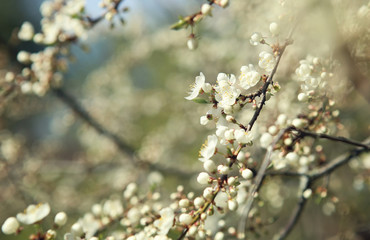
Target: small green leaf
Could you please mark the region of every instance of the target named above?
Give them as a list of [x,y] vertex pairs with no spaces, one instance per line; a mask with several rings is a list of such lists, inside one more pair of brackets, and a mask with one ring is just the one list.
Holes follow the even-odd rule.
[[176,30],[177,30],[188,27],[189,23],[188,25],[188,22],[182,19],[179,19],[179,21],[171,26],[171,29]]

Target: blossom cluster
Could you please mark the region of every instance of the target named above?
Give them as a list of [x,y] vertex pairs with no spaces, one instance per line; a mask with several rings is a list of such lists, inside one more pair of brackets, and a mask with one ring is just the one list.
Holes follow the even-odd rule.
[[[8,72],[5,77],[7,82],[16,84],[24,94],[35,94],[42,97],[52,87],[58,87],[62,84],[63,74],[68,68],[68,59],[72,58],[70,51],[70,45],[87,39],[88,30],[102,18],[93,19],[86,15],[85,10],[86,0],[52,0],[43,2],[40,7],[40,11],[42,16],[41,25],[41,31],[36,33],[32,24],[27,21],[23,23],[18,32],[18,38],[23,41],[31,41],[44,47],[42,51],[31,53],[23,50],[18,53],[17,60],[25,66],[19,75],[13,72]],[[121,1],[103,1],[101,7],[106,10],[103,16],[110,21],[117,13],[117,8]]]

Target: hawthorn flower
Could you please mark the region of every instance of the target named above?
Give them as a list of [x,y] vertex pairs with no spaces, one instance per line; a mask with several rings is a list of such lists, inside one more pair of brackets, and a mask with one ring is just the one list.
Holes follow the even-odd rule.
[[8,235],[16,233],[19,227],[19,223],[15,217],[8,217],[3,224],[1,229],[4,234]]
[[249,66],[242,66],[241,69],[241,74],[239,77],[240,86],[246,90],[256,85],[259,81],[261,77],[261,75],[257,72],[252,64],[249,64]]
[[165,208],[164,208],[159,212],[161,217],[158,219],[154,221],[153,225],[157,228],[159,229],[159,230],[158,234],[161,235],[167,235],[167,234],[173,225],[175,216],[174,211],[169,207]]
[[267,71],[267,72],[271,72],[273,69],[276,63],[276,60],[273,54],[269,53],[265,51],[262,51],[259,55],[260,59],[259,60],[259,66]]
[[206,141],[203,145],[200,151],[200,155],[203,157],[198,159],[201,161],[204,162],[212,157],[215,153],[216,148],[218,141],[218,139],[216,135],[209,135]]
[[240,95],[240,89],[239,89],[235,86],[236,80],[235,76],[233,74],[229,77],[224,73],[219,73],[217,77],[218,85],[215,89],[216,89],[216,93],[215,97],[221,107],[228,107],[234,105],[237,97]]
[[187,97],[185,97],[185,99],[190,100],[195,99],[199,94],[202,89],[205,88],[206,83],[205,82],[205,77],[203,73],[201,72],[200,71],[200,75],[196,77],[195,82],[195,84],[191,87],[191,91],[188,93],[191,94]]
[[50,213],[50,207],[48,203],[41,203],[43,204],[33,205],[29,205],[26,210],[22,213],[18,213],[16,217],[22,223],[28,225],[41,221],[44,218]]

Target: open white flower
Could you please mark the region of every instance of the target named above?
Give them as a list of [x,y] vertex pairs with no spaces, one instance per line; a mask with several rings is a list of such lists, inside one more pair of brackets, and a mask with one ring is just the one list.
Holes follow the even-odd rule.
[[240,89],[239,89],[235,86],[236,80],[235,76],[232,73],[229,78],[225,73],[219,73],[217,78],[218,84],[218,86],[214,89],[216,89],[216,93],[215,97],[218,102],[219,102],[219,106],[224,107],[222,108],[228,107],[234,105],[236,99],[240,94]]
[[203,145],[200,151],[200,155],[203,157],[198,159],[201,161],[204,162],[212,157],[215,153],[216,148],[218,141],[218,139],[216,135],[209,135],[206,141]]
[[48,203],[42,203],[44,204],[33,205],[29,205],[26,210],[22,213],[18,213],[16,217],[22,223],[27,225],[35,223],[42,220],[44,218],[50,213],[50,207]]
[[20,40],[27,41],[32,40],[32,39],[34,35],[34,30],[33,25],[29,22],[25,21],[22,25],[19,32],[18,33],[18,37]]
[[241,74],[239,77],[240,86],[246,90],[256,85],[259,81],[261,77],[261,75],[257,72],[252,64],[249,64],[249,66],[242,66],[241,69]]
[[253,140],[253,136],[251,132],[250,131],[246,131],[243,129],[237,129],[239,130],[235,130],[234,135],[236,140],[240,143],[248,143],[252,141]]
[[191,91],[188,93],[191,94],[187,97],[185,97],[185,99],[190,100],[194,99],[198,96],[200,91],[204,88],[206,84],[205,81],[205,77],[203,73],[201,72],[200,71],[200,75],[196,77],[195,82],[195,84],[191,87]]
[[265,51],[262,51],[259,55],[260,59],[259,60],[259,66],[267,71],[267,72],[271,72],[273,69],[276,63],[276,60],[273,54],[269,53]]
[[159,212],[161,217],[153,222],[154,226],[159,229],[158,235],[166,235],[169,231],[173,225],[175,216],[174,212],[171,208],[167,207],[168,208],[164,208]]

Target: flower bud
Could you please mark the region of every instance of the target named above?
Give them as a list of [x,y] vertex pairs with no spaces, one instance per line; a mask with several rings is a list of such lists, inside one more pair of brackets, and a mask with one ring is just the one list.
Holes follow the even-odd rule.
[[210,4],[205,3],[205,5],[204,3],[201,7],[201,12],[203,15],[207,15],[211,14],[212,8]]
[[213,191],[211,187],[206,187],[208,188],[204,189],[203,196],[205,199],[210,200],[212,199],[213,195]]
[[185,208],[189,206],[189,200],[187,199],[182,199],[179,201],[179,205],[181,208]]
[[191,215],[189,214],[183,213],[185,214],[181,214],[179,218],[180,223],[187,225],[191,224],[193,219]]
[[4,234],[8,235],[16,233],[19,227],[19,224],[18,220],[14,217],[8,217],[3,224],[1,229]]
[[63,226],[67,221],[67,216],[65,212],[60,212],[58,213],[57,213],[54,219],[54,223],[59,226]]
[[206,160],[203,165],[204,169],[208,172],[210,173],[214,173],[216,171],[216,167],[215,163],[211,160]]
[[279,25],[275,22],[272,22],[269,27],[270,32],[274,35],[278,35],[280,33],[280,29]]
[[253,178],[253,173],[250,169],[246,168],[247,169],[242,170],[241,174],[243,178],[248,180],[252,178]]
[[197,180],[197,182],[203,185],[205,185],[209,183],[210,177],[208,174],[209,173],[203,172],[202,172],[198,175]]
[[198,46],[198,42],[194,37],[190,37],[192,38],[188,39],[187,44],[189,50],[195,50]]
[[228,200],[228,207],[230,211],[234,211],[238,208],[238,204],[236,200],[234,199],[230,199],[232,200]]
[[194,205],[198,208],[202,207],[205,203],[204,199],[202,197],[198,197],[194,199]]

